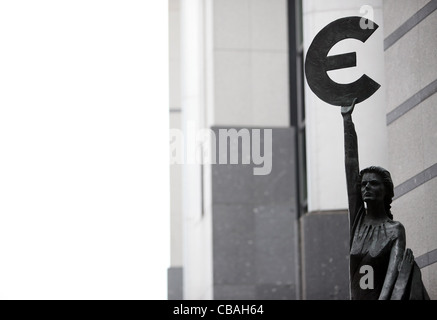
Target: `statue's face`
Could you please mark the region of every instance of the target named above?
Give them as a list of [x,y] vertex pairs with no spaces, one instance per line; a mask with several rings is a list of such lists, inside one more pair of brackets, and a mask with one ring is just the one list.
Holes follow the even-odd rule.
[[364,173],[361,183],[361,192],[363,201],[368,202],[379,201],[383,201],[385,196],[385,187],[382,179],[378,174],[374,173]]

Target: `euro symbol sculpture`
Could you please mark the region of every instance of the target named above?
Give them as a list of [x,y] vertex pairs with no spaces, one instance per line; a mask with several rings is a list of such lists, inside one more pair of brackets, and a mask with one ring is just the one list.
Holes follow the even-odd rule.
[[329,24],[320,31],[314,39],[308,50],[305,63],[305,71],[308,84],[312,91],[322,100],[332,105],[339,106],[351,105],[356,97],[356,104],[364,101],[374,94],[380,88],[379,84],[364,74],[357,81],[347,84],[340,84],[335,82],[328,76],[327,71],[352,67],[356,67],[356,52],[348,53],[332,56],[327,56],[333,46],[344,39],[351,38],[364,42],[377,30],[378,26],[375,22],[372,29],[364,29],[360,26],[360,22],[363,17],[345,17],[337,20]]

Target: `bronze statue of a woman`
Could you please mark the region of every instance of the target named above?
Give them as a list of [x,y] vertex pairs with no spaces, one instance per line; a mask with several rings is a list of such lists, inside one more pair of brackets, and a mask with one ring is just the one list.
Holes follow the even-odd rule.
[[[357,136],[352,118],[352,114],[357,99],[349,106],[340,108],[344,122],[345,162],[349,208],[350,240],[350,280],[351,300],[401,300],[430,299],[422,282],[420,269],[415,262],[411,249],[406,249],[406,238],[404,226],[399,221],[394,221],[390,210],[394,191],[393,184],[390,173],[381,167],[369,167],[359,172],[358,149]],[[363,286],[362,279],[364,275],[362,270],[371,267],[373,279],[373,286]]]

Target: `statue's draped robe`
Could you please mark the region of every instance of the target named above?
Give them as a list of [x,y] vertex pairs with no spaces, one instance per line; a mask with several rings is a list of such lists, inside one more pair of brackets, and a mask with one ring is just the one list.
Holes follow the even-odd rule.
[[[392,247],[397,237],[397,233],[395,227],[395,222],[389,219],[385,222],[376,225],[372,225],[364,223],[364,219],[365,211],[364,206],[359,206],[359,209],[352,224],[350,244],[350,271],[351,299],[356,300],[376,300],[379,298],[387,272]],[[395,283],[394,289],[391,295],[391,299],[396,300],[428,300],[429,297],[422,282],[420,269],[414,261],[410,272],[406,274],[400,272]],[[361,270],[361,266],[371,266],[373,270],[373,289],[367,289],[366,282],[362,289],[359,282],[367,275],[365,269]],[[401,269],[405,266],[401,265]]]

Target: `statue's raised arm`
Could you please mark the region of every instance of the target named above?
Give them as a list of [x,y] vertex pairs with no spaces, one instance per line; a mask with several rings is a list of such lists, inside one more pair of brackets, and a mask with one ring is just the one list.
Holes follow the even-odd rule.
[[341,107],[341,113],[343,117],[344,129],[344,138],[345,160],[345,166],[347,185],[349,212],[349,217],[350,229],[352,230],[357,214],[358,210],[363,206],[363,202],[360,191],[359,168],[358,143],[354,124],[352,120],[352,115],[357,99],[354,99],[351,106],[345,106]]

